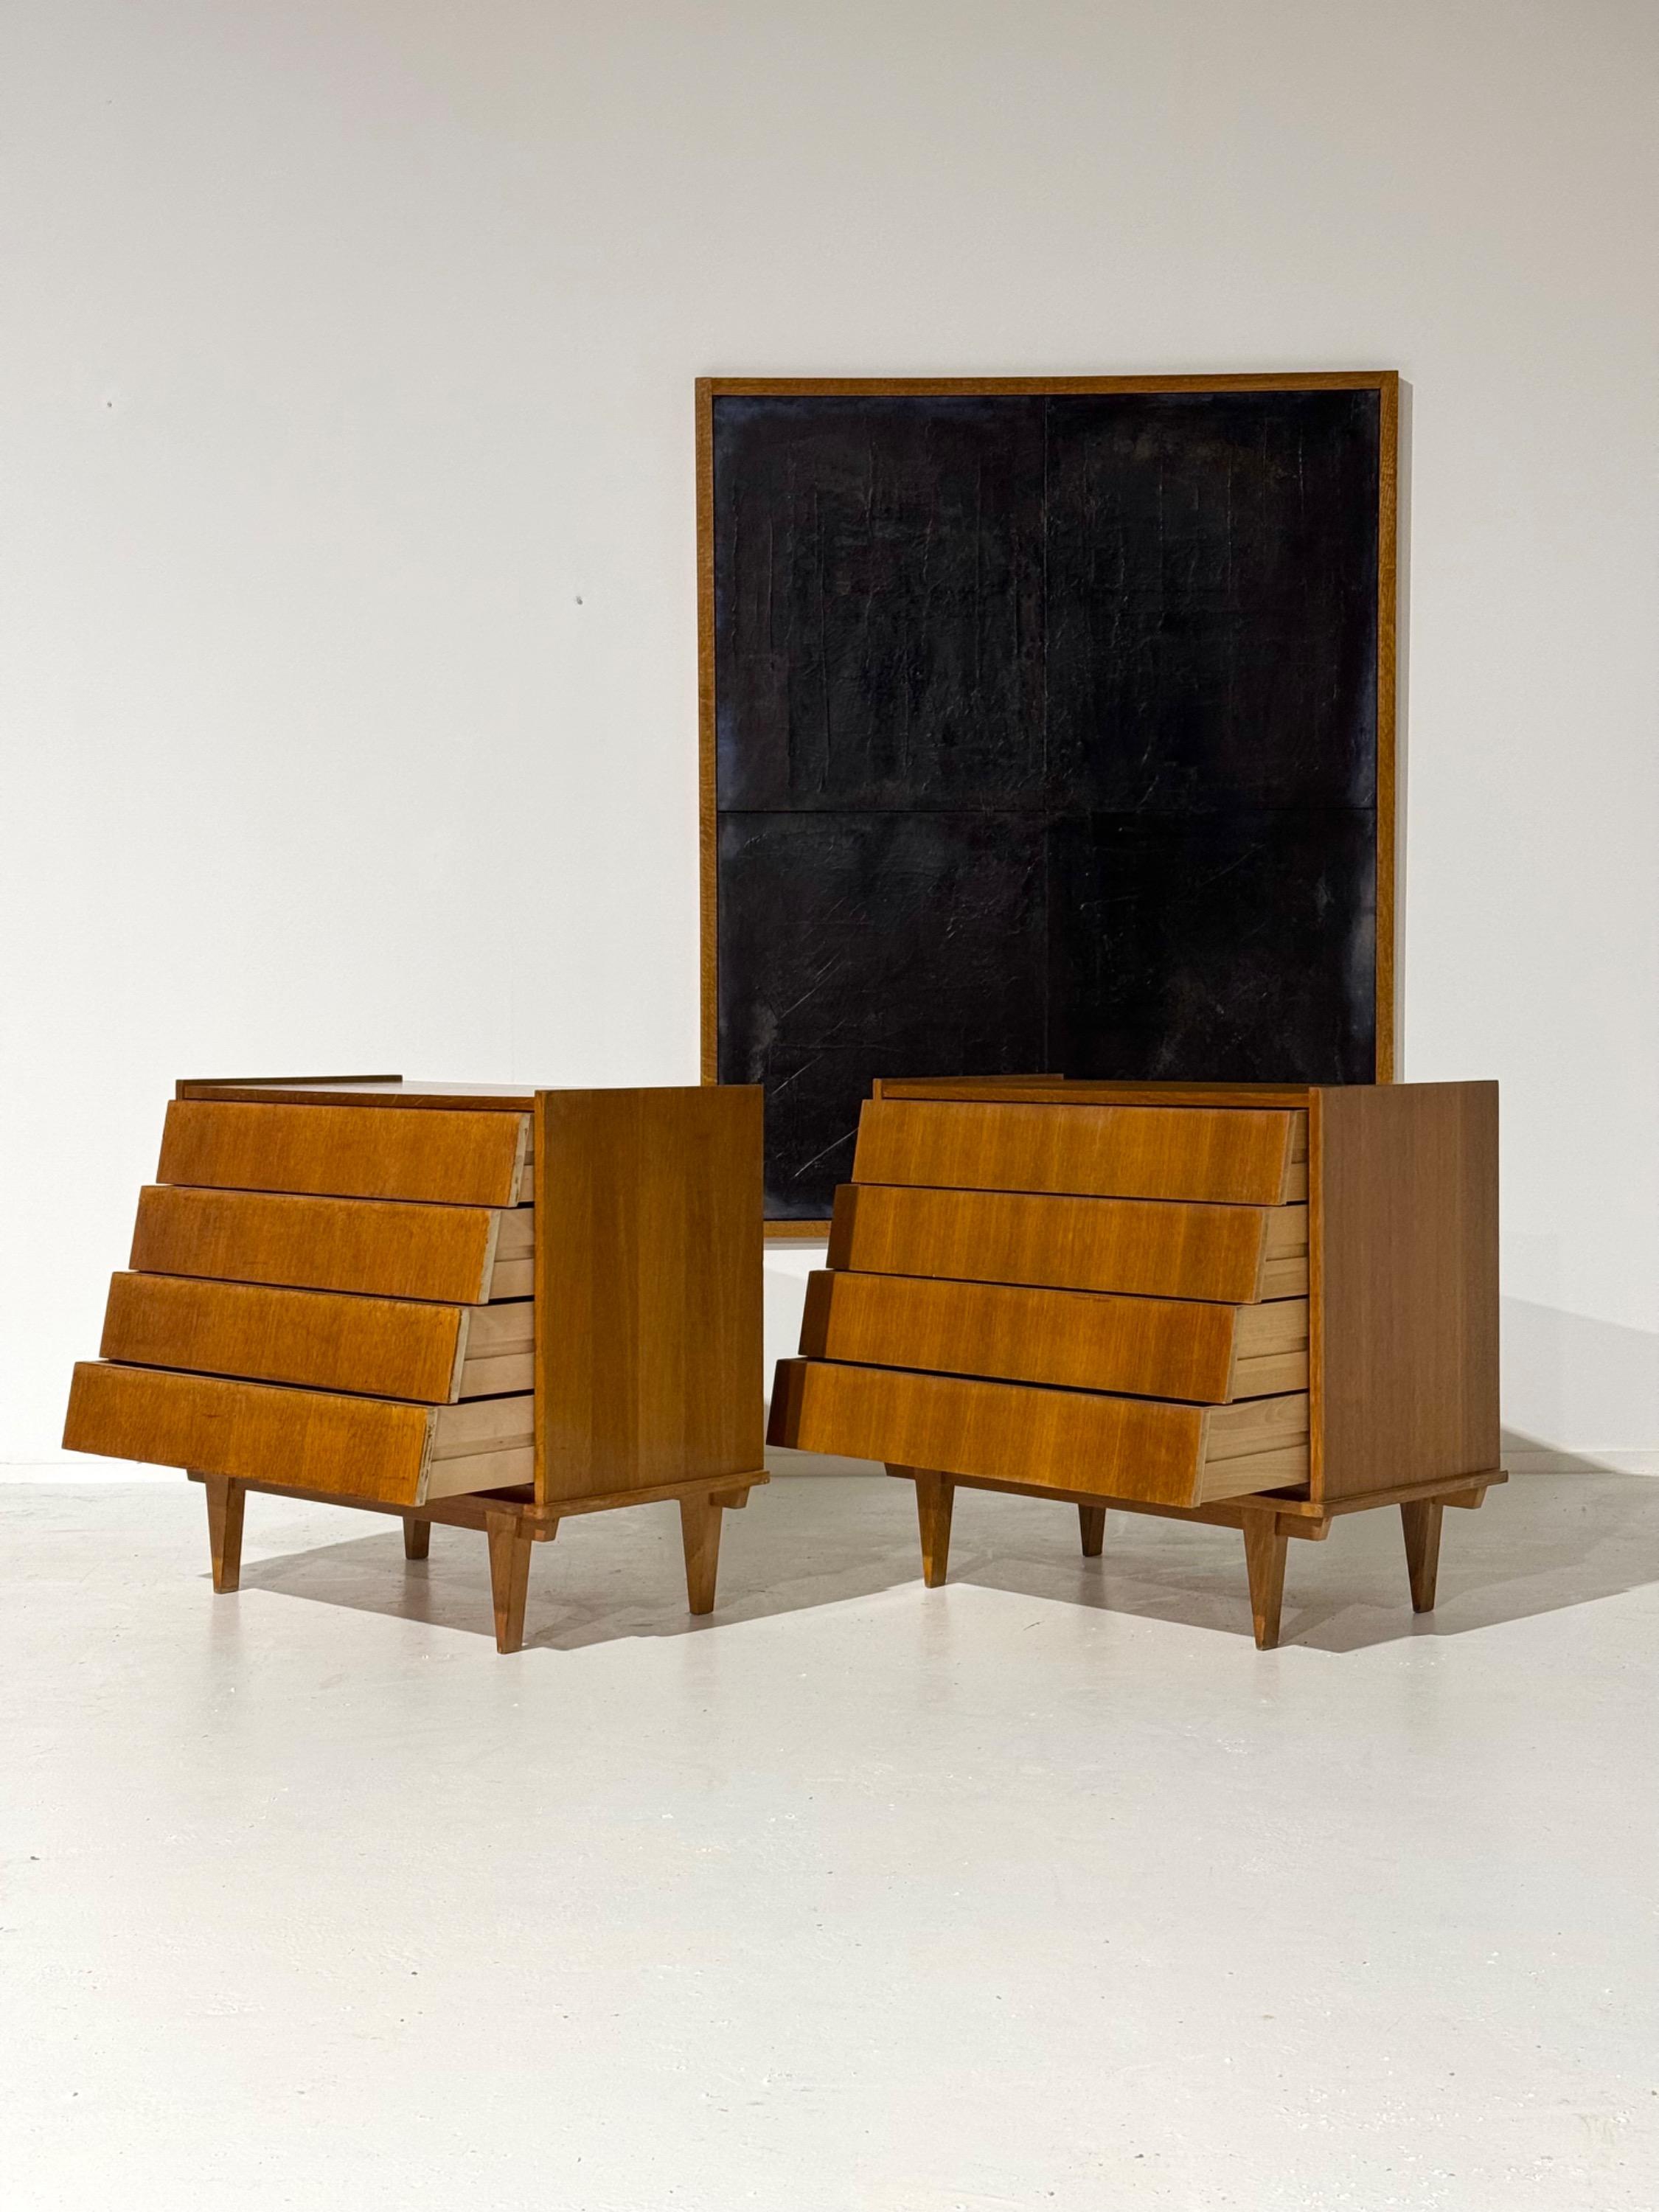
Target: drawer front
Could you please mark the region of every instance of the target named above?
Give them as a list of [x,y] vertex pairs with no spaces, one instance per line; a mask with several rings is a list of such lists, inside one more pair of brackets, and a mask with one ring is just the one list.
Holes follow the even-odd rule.
[[1200,1503],[1205,1415],[1200,1409],[1131,1399],[809,1360],[779,1363],[769,1441],[815,1451],[1177,1506]]
[[1164,1504],[1192,1506],[1307,1482],[1309,1472],[1309,1401],[1305,1393],[1217,1408],[799,1358],[778,1364],[769,1435],[771,1443],[947,1473]]
[[802,1354],[836,1360],[1187,1401],[1219,1402],[1230,1396],[1237,1309],[1225,1305],[889,1275],[818,1272],[810,1277],[800,1344]]
[[422,1503],[436,1412],[423,1407],[114,1364],[82,1363],[76,1370],[64,1440],[68,1449],[338,1495],[360,1496],[405,1505]]
[[337,1199],[416,1199],[441,1206],[514,1206],[531,1194],[524,1166],[530,1115],[507,1113],[405,1113],[384,1106],[234,1106],[205,1099],[172,1099],[161,1138],[161,1163],[154,1176],[159,1183],[196,1183],[216,1190],[284,1190]]
[[457,1392],[464,1310],[459,1307],[156,1274],[117,1273],[112,1280],[100,1352],[104,1360],[430,1403],[445,1403]]
[[1265,1208],[861,1185],[843,1186],[837,1194],[828,1259],[832,1268],[1242,1304],[1306,1291],[1306,1206]]
[[1273,1206],[1306,1197],[1306,1114],[1283,1111],[975,1103],[939,1103],[872,1100],[862,1108],[854,1172],[854,1182]]
[[[498,1213],[482,1209],[152,1186],[142,1191],[130,1266],[136,1271],[456,1303],[476,1303],[491,1297]],[[527,1290],[532,1263],[527,1260],[511,1263],[524,1273]]]
[[164,1183],[295,1194],[383,1199],[498,1207],[514,1206],[531,1193],[526,1166],[529,1116],[486,1112],[410,1111],[391,1109],[174,1100],[167,1108],[157,1181]]

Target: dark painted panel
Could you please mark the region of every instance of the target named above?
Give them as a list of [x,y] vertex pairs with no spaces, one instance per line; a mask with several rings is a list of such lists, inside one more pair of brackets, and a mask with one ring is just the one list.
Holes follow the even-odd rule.
[[1370,1082],[1374,1073],[1375,817],[1369,810],[1300,810],[1190,815],[1105,815],[1056,823],[1050,848],[1048,995],[1051,1044],[1058,1066],[1069,1075],[1126,1079]]
[[1039,818],[968,814],[728,814],[720,820],[720,1080],[767,1085],[768,1212],[786,1218],[823,1216],[849,1170],[858,1110],[875,1071],[895,1075],[1033,1071],[1043,1065],[1044,826]]
[[1378,399],[1375,392],[1064,398],[1048,404],[1046,660],[1049,799],[1055,806],[1136,811],[1270,805],[1373,805],[1376,795]]
[[1042,665],[1043,417],[1042,400],[791,400],[732,398],[714,406],[715,607],[720,795],[724,807],[943,807],[1042,803],[1043,784]]
[[768,1085],[769,1212],[816,1218],[849,1169],[858,1107],[874,1076],[1052,1068],[1079,1075],[1365,1081],[1374,1074],[1374,878],[1379,398],[1367,392],[981,398],[719,398],[714,404],[721,1078]]

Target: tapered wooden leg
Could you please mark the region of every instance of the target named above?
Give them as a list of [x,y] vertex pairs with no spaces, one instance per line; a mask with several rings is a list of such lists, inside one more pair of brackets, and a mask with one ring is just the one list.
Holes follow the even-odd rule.
[[518,1516],[490,1515],[486,1520],[497,1647],[501,1654],[516,1652],[522,1648],[528,1574],[532,1542]]
[[246,1490],[241,1480],[210,1474],[203,1479],[206,1496],[213,1584],[216,1592],[230,1593],[239,1589]]
[[430,1553],[431,1522],[406,1515],[403,1522],[404,1547],[406,1559],[412,1560],[426,1559]]
[[1278,1529],[1276,1516],[1273,1513],[1247,1512],[1243,1516],[1243,1532],[1255,1641],[1259,1650],[1274,1649],[1279,1638],[1288,1538]]
[[714,1610],[721,1524],[721,1508],[708,1492],[685,1496],[679,1500],[689,1607],[693,1615],[704,1615]]
[[1103,1551],[1106,1515],[1106,1508],[1085,1505],[1079,1505],[1078,1510],[1080,1527],[1081,1546],[1084,1557],[1093,1558],[1100,1556]]
[[948,1476],[931,1470],[917,1469],[914,1474],[925,1585],[930,1589],[944,1585],[947,1574],[955,1485]]
[[1435,1605],[1443,1503],[1437,1498],[1403,1502],[1401,1510],[1413,1612],[1420,1613],[1432,1610]]

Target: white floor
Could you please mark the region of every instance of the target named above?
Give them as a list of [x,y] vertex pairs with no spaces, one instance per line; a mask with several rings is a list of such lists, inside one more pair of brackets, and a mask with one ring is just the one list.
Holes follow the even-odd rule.
[[920,1586],[909,1490],[880,1477],[789,1474],[728,1519],[720,1611],[688,1623],[672,1507],[579,1521],[534,1558],[527,1651],[495,1655],[482,1538],[438,1528],[428,1565],[405,1566],[395,1522],[254,1498],[240,1596],[211,1595],[200,1492],[186,1486],[1,1489],[0,2194],[10,2209],[441,2212],[1114,2212],[1121,2205],[1202,2212],[1589,2212],[1659,2203],[1659,1481],[1638,1476],[1526,1477],[1448,1524],[1439,1613],[1413,1623],[1396,1515],[1364,1515],[1291,1553],[1284,1650],[1253,1650],[1237,1537],[1115,1515],[1103,1561],[1084,1563],[1064,1508],[963,1496],[948,1589]]

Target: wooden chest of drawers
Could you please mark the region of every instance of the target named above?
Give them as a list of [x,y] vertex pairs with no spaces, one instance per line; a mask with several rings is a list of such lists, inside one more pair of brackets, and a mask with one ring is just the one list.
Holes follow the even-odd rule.
[[1017,1489],[1078,1503],[1085,1552],[1099,1551],[1106,1504],[1237,1525],[1244,1532],[1258,1642],[1276,1640],[1287,1539],[1324,1536],[1335,1516],[1365,1505],[1401,1504],[1415,1603],[1431,1604],[1442,1506],[1479,1504],[1498,1468],[1496,1085],[1481,1084],[1354,1087],[1169,1085],[1004,1081],[881,1083],[863,1109],[852,1182],[838,1193],[826,1269],[811,1279],[799,1359],[780,1363],[770,1424],[773,1443],[881,1461],[916,1484],[927,1581],[944,1579],[953,1488]]
[[402,1514],[410,1557],[426,1557],[433,1519],[488,1530],[501,1648],[520,1645],[530,1548],[570,1514],[659,1499],[679,1500],[692,1610],[712,1607],[720,1515],[761,1482],[761,1092],[750,1088],[518,1093],[374,1078],[313,1082],[183,1084],[167,1111],[156,1183],[141,1192],[130,1268],[112,1278],[100,1360],[76,1368],[64,1441],[71,1449],[181,1466],[206,1484],[216,1588],[234,1589],[245,1492],[273,1488]]

